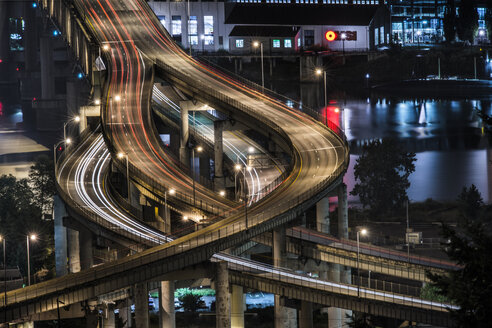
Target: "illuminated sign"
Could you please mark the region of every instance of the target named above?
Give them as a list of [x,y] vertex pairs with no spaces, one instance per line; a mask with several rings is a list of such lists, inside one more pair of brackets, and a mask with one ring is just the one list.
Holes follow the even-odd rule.
[[357,32],[355,31],[338,31],[328,30],[325,34],[325,39],[330,42],[333,41],[344,41],[342,40],[349,41],[356,41],[357,39]]
[[338,36],[336,32],[330,30],[326,32],[325,35],[326,40],[331,42],[332,41],[336,40]]

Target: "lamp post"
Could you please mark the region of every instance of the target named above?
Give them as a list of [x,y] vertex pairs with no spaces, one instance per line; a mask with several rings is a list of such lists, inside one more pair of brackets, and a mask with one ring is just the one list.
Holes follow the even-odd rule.
[[357,296],[360,297],[360,273],[359,266],[360,266],[359,262],[360,250],[360,235],[364,235],[363,236],[367,234],[367,229],[357,230]]
[[78,122],[76,123],[80,122],[80,115],[79,117],[78,115],[73,118],[69,120],[63,124],[63,139],[66,140],[67,140],[66,128],[68,124],[72,122],[73,121]]
[[165,191],[165,217],[167,221],[168,217],[168,212],[167,197],[167,193],[168,191],[170,195],[174,195],[176,191],[174,191],[176,190],[172,188],[167,191]]
[[239,171],[241,171],[242,167],[239,163],[235,164],[235,168],[234,166],[236,172],[235,173],[235,184],[234,195],[236,201],[237,199],[237,176]]
[[327,125],[327,115],[326,110],[327,112],[327,96],[326,77],[326,70],[324,70],[320,68],[319,68],[315,71],[317,75],[319,75],[323,74],[323,80],[324,98],[324,102],[325,120],[325,125]]
[[[6,253],[6,241],[4,237],[0,235],[0,240],[2,241],[3,247],[3,252],[4,278],[4,307],[6,307],[7,303],[7,277],[6,272],[7,274]],[[7,322],[7,311],[4,311],[4,316],[5,314],[4,321],[5,322]]]
[[120,158],[120,159],[124,157],[126,158],[126,167],[127,185],[127,196],[129,203],[130,201],[130,185],[129,168],[128,155],[129,154],[120,152],[119,154],[118,152],[118,158]]
[[[192,171],[193,189],[193,205],[195,208],[196,204],[195,185],[196,172],[195,171],[195,148],[192,148],[192,167],[193,173]],[[196,146],[196,150],[199,154],[203,149],[203,147],[199,146],[197,148]]]
[[345,41],[347,36],[346,33],[342,33],[341,35],[342,43],[342,52],[343,56],[345,55],[345,51],[344,44]]
[[261,65],[261,69],[262,83],[262,87],[264,90],[264,64],[263,57],[264,59],[263,52],[263,42],[255,41],[254,40],[253,45],[255,48],[260,47]]
[[30,234],[26,236],[27,255],[27,259],[28,273],[27,271],[28,277],[28,285],[29,287],[31,283],[30,274],[30,244],[29,240],[35,241],[37,237],[36,236],[35,234]]

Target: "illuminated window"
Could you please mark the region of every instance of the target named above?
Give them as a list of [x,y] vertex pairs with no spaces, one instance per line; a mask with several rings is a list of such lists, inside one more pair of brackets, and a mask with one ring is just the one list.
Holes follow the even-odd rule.
[[236,48],[243,48],[244,46],[244,40],[242,39],[238,39],[234,42],[236,43]]
[[297,40],[297,46],[300,47],[301,47],[301,40],[300,36]]
[[9,22],[10,44],[10,50],[13,51],[23,51],[24,49],[24,45],[23,38],[25,26],[24,20],[21,18],[9,18]]
[[375,38],[375,45],[378,45],[379,43],[379,28],[375,28],[374,34]]
[[384,43],[385,42],[384,31],[384,26],[381,26],[380,29],[380,38],[379,38],[381,43]]
[[292,40],[290,39],[285,39],[284,42],[284,48],[292,48]]
[[273,42],[273,48],[280,48],[280,40],[276,39],[274,39]]
[[188,34],[189,32],[189,41],[191,45],[198,45],[198,34],[197,21],[197,17],[195,16],[190,16],[189,21]]
[[204,44],[207,45],[213,45],[214,43],[214,21],[213,16],[204,16]]
[[181,35],[182,31],[181,20],[181,16],[174,16],[173,14],[172,19],[172,34],[173,36],[177,36]]

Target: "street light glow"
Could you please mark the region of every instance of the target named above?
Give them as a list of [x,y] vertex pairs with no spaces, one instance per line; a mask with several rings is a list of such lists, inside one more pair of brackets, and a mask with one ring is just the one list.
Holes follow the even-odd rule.
[[108,51],[110,47],[108,46],[110,45],[105,44],[104,46],[103,44],[103,50],[107,51],[107,49]]
[[257,41],[254,41],[253,43],[253,47],[257,47],[261,44]]
[[248,152],[251,153],[253,153],[255,150],[255,148],[251,146],[248,148]]
[[225,192],[226,191],[222,190],[219,192],[220,196],[223,196],[221,197],[225,196]]
[[366,230],[368,229],[362,229],[360,232],[360,234],[364,236],[365,235],[366,235],[368,231]]
[[71,143],[71,139],[69,138],[68,138],[65,140],[66,144],[70,144]]
[[100,103],[100,99],[96,99],[95,101],[95,105],[100,105],[101,101]]
[[234,166],[235,170],[237,170],[238,171],[242,169],[242,166],[239,164],[235,164],[235,168]]
[[322,69],[318,68],[315,70],[315,72],[317,75],[321,75],[323,71]]
[[183,220],[186,221],[188,220],[188,216],[183,216]]
[[120,95],[116,95],[115,97],[115,101],[119,102],[121,99]]
[[34,241],[35,239],[36,241],[37,236],[35,234],[31,234],[29,237],[30,239]]
[[341,37],[343,40],[346,39],[346,33],[342,33],[341,36]]
[[250,166],[246,166],[246,170],[249,171],[251,171],[252,167]]
[[172,188],[169,190],[169,194],[171,195],[174,195],[176,191],[174,188]]
[[79,122],[80,120],[80,116],[75,116],[74,119],[75,122]]
[[198,153],[199,152],[203,151],[203,147],[202,146],[198,146],[196,149]]

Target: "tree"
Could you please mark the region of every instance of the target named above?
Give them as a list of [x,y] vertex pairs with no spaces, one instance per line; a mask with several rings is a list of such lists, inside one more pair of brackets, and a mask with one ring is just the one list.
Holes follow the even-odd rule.
[[346,314],[346,318],[348,319],[347,324],[348,327],[353,328],[373,328],[375,327],[372,323],[369,316],[367,314],[363,313],[356,312],[352,312],[352,315]]
[[454,0],[448,0],[448,1],[443,19],[443,29],[446,42],[451,42],[455,40],[456,34],[456,25],[457,21],[456,14],[456,9]]
[[391,213],[400,208],[408,198],[406,192],[410,185],[409,179],[409,175],[415,171],[415,153],[403,151],[395,139],[383,139],[382,142],[378,140],[373,141],[363,147],[362,155],[358,158],[354,167],[354,174],[357,181],[351,193],[353,195],[358,195],[363,206],[370,207],[371,212],[376,215],[387,214]]
[[187,311],[195,312],[199,308],[199,304],[201,300],[201,296],[197,294],[191,293],[187,293],[178,297],[179,300],[182,304],[184,310]]
[[473,43],[478,27],[478,13],[473,0],[461,0],[459,11],[457,26],[457,33],[459,38],[463,41],[468,41],[471,43]]
[[53,203],[53,197],[56,192],[54,172],[54,162],[47,156],[41,156],[36,159],[35,163],[31,166],[29,174],[29,182],[33,189],[35,196],[35,203],[42,211],[44,215],[52,215]]
[[489,327],[492,310],[490,303],[490,296],[492,292],[492,237],[490,228],[486,224],[488,218],[479,192],[473,185],[468,189],[464,188],[459,198],[464,206],[463,217],[456,228],[443,224],[442,233],[443,238],[448,241],[444,246],[445,253],[458,264],[459,268],[444,275],[433,274],[427,273],[437,291],[459,308],[451,310],[451,314],[458,327]]

